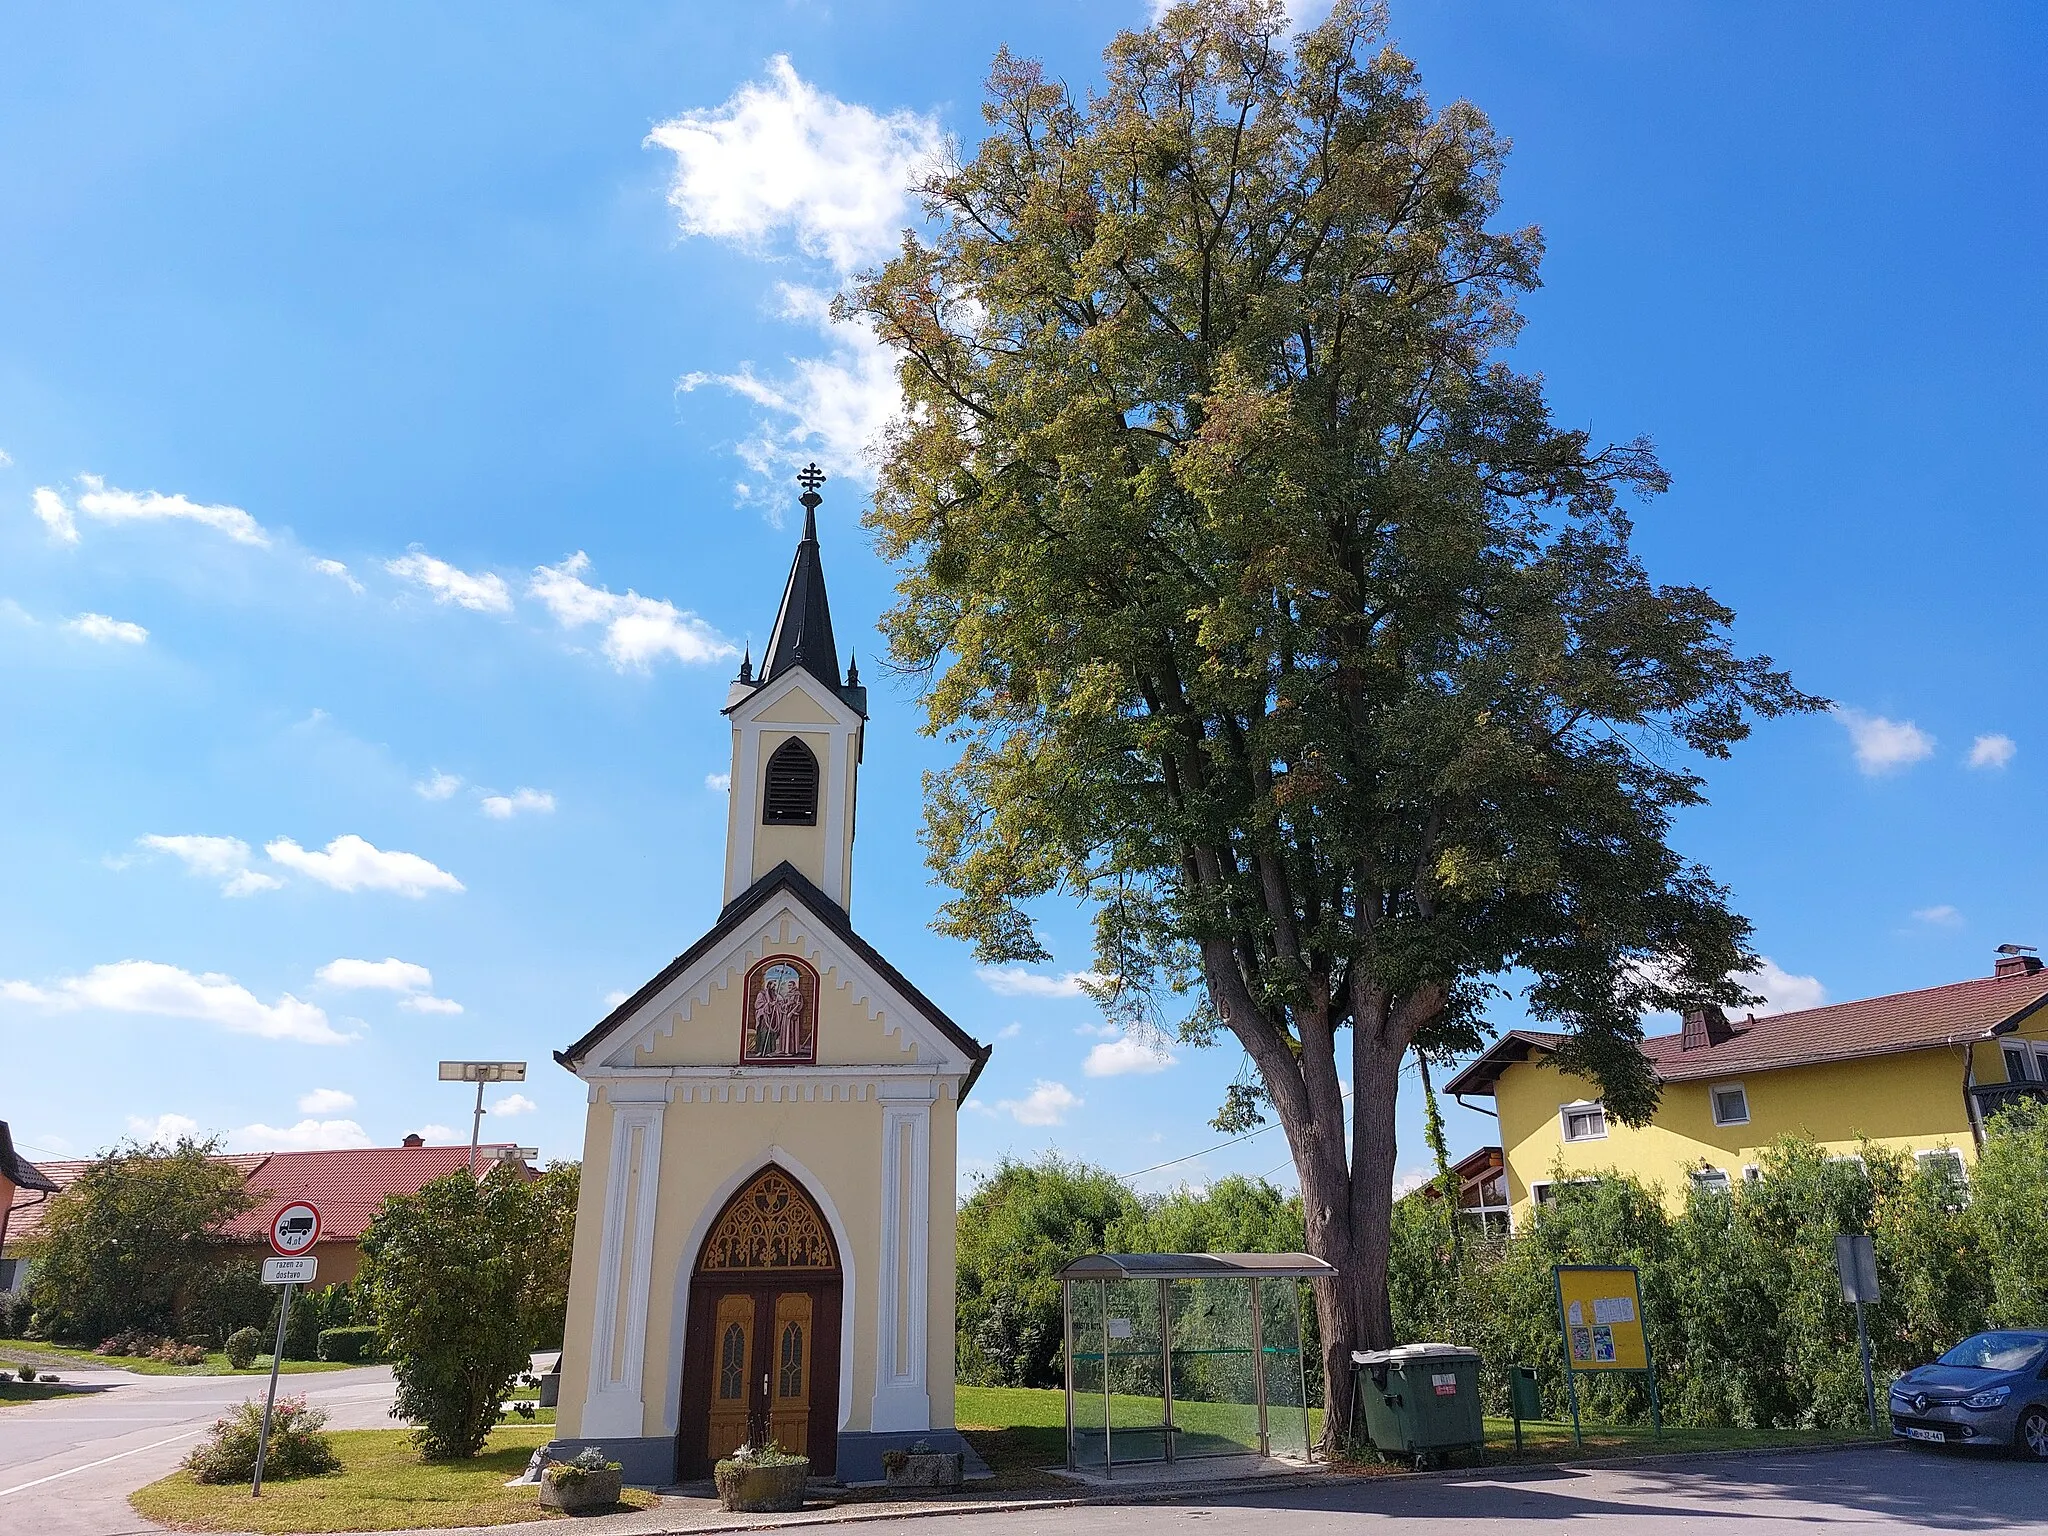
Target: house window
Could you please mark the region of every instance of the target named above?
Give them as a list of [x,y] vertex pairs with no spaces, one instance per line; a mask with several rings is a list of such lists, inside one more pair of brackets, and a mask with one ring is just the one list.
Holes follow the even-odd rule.
[[2009,1045],[2003,1048],[2003,1055],[2007,1082],[2014,1083],[2034,1080],[2034,1075],[2031,1069],[2032,1059],[2030,1052],[2023,1046]]
[[25,1262],[17,1259],[0,1259],[0,1296],[19,1289],[19,1273]]
[[765,779],[763,822],[769,825],[815,825],[819,782],[819,769],[816,757],[799,737],[789,737],[770,756]]
[[1967,1182],[1966,1166],[1960,1153],[1949,1146],[1915,1152],[1916,1161],[1929,1170],[1945,1172],[1955,1183],[1962,1184]]
[[1713,1167],[1701,1167],[1692,1171],[1691,1178],[1694,1188],[1702,1192],[1726,1195],[1731,1191],[1731,1179],[1725,1170]]
[[[1538,1205],[1552,1205],[1558,1197],[1558,1184],[1553,1181],[1542,1181],[1531,1185],[1532,1200]],[[1601,1182],[1597,1177],[1586,1176],[1568,1179],[1562,1182],[1571,1185],[1592,1185]]]
[[2048,1082],[2048,1042],[2036,1042],[2034,1046],[2035,1060],[2035,1076],[2037,1080]]
[[1752,1184],[1760,1182],[1762,1178],[1762,1171],[1759,1164],[1751,1163],[1743,1166],[1742,1175],[1745,1183]]
[[1721,1126],[1744,1125],[1751,1119],[1744,1086],[1738,1083],[1717,1086],[1711,1089],[1710,1096],[1714,1125]]
[[1597,1103],[1578,1103],[1561,1106],[1561,1113],[1564,1139],[1569,1142],[1605,1139],[1608,1133],[1604,1105]]

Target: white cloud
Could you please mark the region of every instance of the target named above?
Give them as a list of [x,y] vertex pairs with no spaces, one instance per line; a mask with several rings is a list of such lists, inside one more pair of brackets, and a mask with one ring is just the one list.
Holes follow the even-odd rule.
[[686,112],[656,126],[645,142],[671,151],[677,159],[669,197],[684,233],[723,239],[756,249],[786,232],[803,251],[845,273],[890,255],[911,208],[912,188],[945,151],[945,138],[936,119],[902,110],[884,115],[856,103],[846,103],[801,80],[786,55],[770,59],[764,80],[745,84],[718,108]]
[[1160,1044],[1122,1035],[1117,1040],[1100,1042],[1092,1047],[1083,1063],[1084,1074],[1091,1077],[1108,1077],[1138,1074],[1148,1075],[1163,1071],[1175,1064],[1176,1058]]
[[417,898],[437,890],[459,892],[465,889],[461,881],[421,856],[405,852],[380,850],[356,834],[336,837],[323,851],[307,851],[290,838],[279,838],[265,845],[265,852],[274,861],[340,891],[380,890]]
[[626,1001],[631,994],[623,989],[615,989],[606,993],[602,1002],[608,1011],[613,1010]]
[[37,487],[32,496],[32,509],[54,538],[63,543],[78,543],[77,513],[107,523],[134,522],[192,521],[217,530],[236,542],[261,548],[269,546],[269,536],[249,513],[235,506],[198,504],[181,494],[165,495],[154,491],[137,493],[108,487],[100,476],[87,474],[77,477],[81,490],[71,507],[54,487]]
[[1020,966],[1004,967],[977,966],[977,976],[993,991],[1002,996],[1024,996],[1046,998],[1086,996],[1085,984],[1095,981],[1094,974],[1085,972],[1070,972],[1060,976],[1053,976],[1028,970]]
[[399,1007],[414,1012],[441,1015],[458,1015],[464,1012],[463,1005],[452,999],[422,994],[408,997],[401,1001]]
[[64,628],[84,638],[101,643],[118,643],[141,645],[148,640],[149,631],[141,625],[93,612],[85,612],[65,622]]
[[873,477],[869,449],[902,406],[896,359],[863,322],[834,322],[829,315],[829,295],[814,289],[786,284],[779,287],[781,317],[817,331],[829,348],[824,356],[787,358],[788,372],[766,378],[748,361],[729,373],[693,372],[677,381],[683,394],[713,384],[752,402],[763,414],[754,432],[737,444],[736,453],[756,475],[769,478],[774,489],[740,485],[741,500],[763,502],[778,515],[787,498],[780,484],[807,461],[815,458],[828,473],[864,483]]
[[1738,974],[1734,979],[1748,991],[1761,994],[1766,1000],[1751,1010],[1760,1016],[1801,1010],[1823,1006],[1827,1000],[1827,990],[1815,976],[1791,974],[1766,956],[1759,958],[1759,966],[1751,972]]
[[381,990],[402,993],[424,992],[431,989],[433,982],[431,972],[427,967],[392,957],[379,961],[339,958],[319,968],[315,979],[332,986],[352,990]]
[[297,1108],[303,1114],[315,1116],[340,1114],[354,1108],[356,1104],[354,1096],[344,1091],[328,1088],[316,1088],[297,1099]]
[[52,539],[60,543],[75,544],[80,540],[73,513],[57,491],[49,487],[36,487],[32,494],[31,503],[33,513],[41,520]]
[[414,547],[407,555],[386,562],[385,569],[391,574],[426,588],[438,603],[452,603],[474,611],[498,613],[510,612],[512,604],[510,590],[502,578],[492,573],[476,574],[465,572]]
[[229,1149],[240,1151],[294,1151],[355,1149],[373,1146],[374,1142],[356,1121],[345,1119],[319,1119],[307,1118],[283,1129],[256,1122],[231,1132],[227,1139]]
[[481,809],[485,815],[494,819],[510,819],[516,814],[525,812],[538,813],[551,813],[557,808],[553,794],[522,786],[511,795],[488,795],[481,800]]
[[329,985],[348,990],[380,990],[401,994],[400,1007],[414,1012],[445,1015],[461,1014],[464,1010],[460,1002],[432,995],[433,978],[427,967],[392,957],[379,961],[339,958],[320,968],[315,978]]
[[712,773],[705,776],[705,789],[722,793],[729,792],[731,783],[731,773]]
[[1931,756],[1935,747],[1935,739],[1910,721],[1896,721],[1846,708],[1837,708],[1835,713],[1850,734],[1858,769],[1867,776],[1880,776],[1900,770]]
[[997,1040],[1006,1040],[1018,1037],[1023,1031],[1022,1022],[1014,1021],[1000,1028],[996,1035]]
[[434,801],[445,800],[453,796],[462,786],[464,781],[460,776],[436,770],[426,779],[415,783],[413,787],[416,793],[423,798]]
[[536,1103],[522,1094],[514,1092],[493,1101],[487,1105],[487,1112],[491,1114],[515,1116],[536,1112],[539,1107]]
[[2012,738],[2003,734],[1978,735],[1973,742],[1968,759],[1968,766],[1974,769],[2002,769],[2008,766],[2016,755],[2017,747]]
[[703,663],[734,656],[738,650],[695,614],[679,610],[666,601],[646,598],[630,590],[622,595],[587,584],[582,578],[591,566],[587,554],[579,551],[555,566],[535,568],[527,593],[541,602],[565,630],[599,623],[606,630],[601,650],[616,668],[645,670],[655,660],[666,656],[685,663]]
[[0,982],[0,997],[66,1011],[86,1009],[204,1021],[232,1032],[316,1044],[340,1044],[350,1039],[331,1028],[324,1010],[285,993],[273,1004],[265,1004],[227,975],[215,973],[194,974],[173,966],[153,961],[127,960],[97,966],[82,976],[66,978],[47,988],[20,981]]
[[1397,1171],[1394,1177],[1393,1189],[1394,1198],[1398,1199],[1425,1186],[1436,1176],[1434,1170],[1426,1167],[1415,1167]]
[[1062,1083],[1040,1079],[1034,1085],[1032,1091],[1021,1100],[998,1100],[995,1107],[1010,1114],[1019,1124],[1031,1126],[1051,1126],[1063,1124],[1065,1113],[1080,1106],[1084,1103]]
[[0,449],[0,467],[8,467],[12,465],[14,461],[9,453],[5,449]]
[[340,582],[356,595],[364,594],[365,589],[362,583],[354,577],[345,563],[330,558],[316,558],[311,561],[311,566],[315,571],[328,576]]
[[172,1113],[164,1113],[151,1120],[135,1116],[126,1116],[126,1125],[130,1136],[137,1141],[148,1144],[172,1145],[182,1139],[200,1139],[200,1128],[198,1122],[190,1117]]
[[191,875],[220,880],[222,895],[239,897],[281,888],[284,883],[270,874],[250,869],[248,865],[251,855],[250,847],[238,838],[201,835],[146,835],[138,840],[138,845],[179,859]]
[[456,1130],[443,1125],[430,1123],[422,1126],[419,1133],[429,1143],[444,1143],[453,1142],[458,1139]]
[[1930,926],[1958,928],[1964,925],[1963,916],[1957,908],[1948,904],[1940,904],[1914,911],[1912,915],[1916,921]]

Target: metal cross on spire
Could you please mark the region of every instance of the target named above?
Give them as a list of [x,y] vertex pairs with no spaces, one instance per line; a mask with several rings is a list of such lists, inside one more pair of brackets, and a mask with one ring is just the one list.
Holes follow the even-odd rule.
[[805,489],[800,499],[807,508],[815,509],[821,500],[817,489],[826,481],[827,477],[813,462],[795,476],[797,482]]

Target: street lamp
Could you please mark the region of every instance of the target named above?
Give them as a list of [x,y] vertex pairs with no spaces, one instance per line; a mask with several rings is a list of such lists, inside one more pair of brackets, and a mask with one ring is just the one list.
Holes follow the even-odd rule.
[[477,1084],[469,1162],[469,1171],[474,1172],[480,1136],[480,1124],[483,1113],[483,1094],[486,1083],[524,1082],[526,1074],[526,1062],[441,1061],[439,1065],[439,1081],[473,1082]]

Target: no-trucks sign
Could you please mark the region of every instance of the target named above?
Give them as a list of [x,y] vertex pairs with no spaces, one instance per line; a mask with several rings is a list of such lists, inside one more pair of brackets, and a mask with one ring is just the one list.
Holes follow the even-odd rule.
[[295,1200],[282,1207],[273,1217],[269,1229],[269,1241],[274,1251],[282,1257],[295,1257],[309,1251],[317,1243],[321,1228],[321,1219],[317,1208],[309,1201]]

